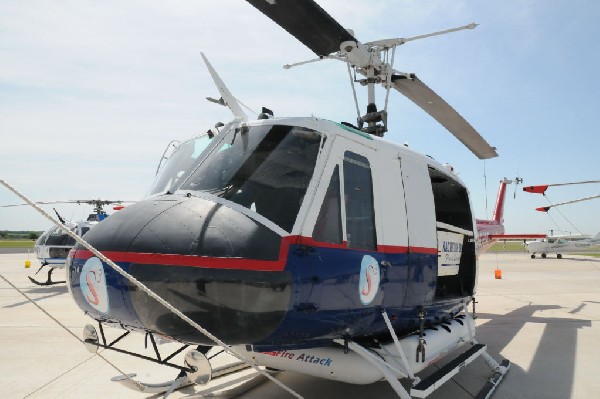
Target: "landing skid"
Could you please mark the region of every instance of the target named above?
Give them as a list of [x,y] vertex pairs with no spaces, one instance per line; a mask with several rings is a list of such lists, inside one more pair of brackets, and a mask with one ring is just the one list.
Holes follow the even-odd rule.
[[[134,380],[135,374],[129,374],[126,376],[117,376],[110,379],[132,390],[139,392],[153,394],[159,394],[164,393],[163,398],[167,398],[171,393],[179,389],[199,384],[202,387],[194,393],[194,396],[226,396],[226,397],[238,395],[265,381],[265,377],[257,373],[244,363],[239,362],[212,370],[212,379],[202,384],[195,382],[188,374],[178,376],[175,380],[167,381],[163,383],[145,383],[140,381]],[[277,373],[274,371],[267,371],[270,373]]]
[[[294,371],[325,378],[335,375],[335,379],[352,383],[369,383],[385,379],[400,399],[426,398],[475,360],[481,356],[492,372],[476,398],[485,399],[490,397],[502,381],[511,366],[508,360],[498,362],[488,354],[486,345],[476,342],[474,320],[463,301],[463,313],[439,324],[426,327],[422,323],[418,333],[398,339],[386,311],[381,312],[392,338],[366,347],[352,340],[340,339],[333,340],[340,347],[318,348],[284,352],[290,356],[279,356],[269,352],[255,352],[247,346],[237,348],[238,353],[245,353],[263,367],[258,369],[242,362],[230,360],[227,365],[216,368],[211,360],[224,351],[209,355],[208,347],[201,346],[186,353],[183,366],[168,362],[189,346],[184,345],[168,356],[162,358],[152,334],[147,334],[155,351],[155,358],[117,348],[115,344],[129,334],[129,330],[108,344],[100,322],[100,336],[90,324],[84,330],[84,342],[90,351],[94,352],[102,348],[124,353],[177,369],[179,373],[175,379],[156,384],[134,380],[135,373],[112,378],[122,385],[138,392],[154,394],[164,393],[164,399],[176,390],[193,385],[199,385],[199,391],[194,392],[195,396],[212,396],[244,392],[269,377],[263,370],[271,374],[274,369]],[[466,350],[431,375],[422,380],[416,375],[441,359],[460,346],[467,346]],[[314,368],[306,368],[306,360],[298,363],[297,359],[310,359],[310,364],[317,362],[328,367],[326,374]],[[411,388],[407,389],[398,381],[405,378],[411,382]],[[374,378],[369,382],[358,382],[357,378]]]
[[[399,355],[399,361],[388,362],[384,357],[376,356],[366,348],[354,342],[339,340],[335,340],[339,345],[346,345],[351,350],[361,356],[374,367],[379,369],[392,388],[401,399],[426,398],[469,364],[479,357],[483,357],[493,373],[475,398],[484,399],[490,398],[503,379],[510,367],[510,363],[507,359],[499,363],[488,354],[486,346],[476,341],[474,337],[474,322],[465,305],[463,320],[469,328],[469,341],[470,347],[424,380],[417,377],[409,362],[389,321],[387,313],[383,312],[383,316],[397,348]],[[413,382],[409,393],[400,383],[397,378],[397,374],[402,374]],[[419,349],[417,349],[417,359],[419,356]]]
[[[111,380],[137,392],[156,394],[164,393],[163,398],[167,398],[170,394],[179,389],[194,385],[199,385],[203,388],[194,395],[211,396],[216,393],[220,396],[224,394],[230,395],[243,393],[254,386],[264,381],[266,377],[255,370],[245,362],[237,361],[218,367],[212,367],[210,360],[224,351],[217,352],[207,359],[208,347],[198,347],[198,350],[189,350],[186,354],[184,360],[184,366],[180,366],[169,361],[189,346],[183,345],[173,353],[163,358],[159,352],[153,334],[147,333],[155,352],[155,358],[128,351],[115,347],[115,344],[131,332],[127,331],[110,343],[106,339],[101,322],[99,324],[100,335],[92,325],[86,325],[83,332],[83,341],[89,352],[96,353],[99,348],[106,349],[126,354],[180,370],[175,379],[159,383],[148,383],[134,379],[135,373],[113,377]],[[273,374],[277,371],[265,370],[268,374]]]
[[[66,281],[53,281],[52,278],[52,274],[55,269],[56,268],[51,267],[48,272],[47,276],[47,280],[45,282],[41,282],[36,280],[30,276],[28,276],[29,280],[33,283],[37,285],[44,286],[54,285],[59,284],[66,283]],[[45,266],[50,265],[46,262],[44,262],[36,272],[34,276],[38,274],[41,269]]]

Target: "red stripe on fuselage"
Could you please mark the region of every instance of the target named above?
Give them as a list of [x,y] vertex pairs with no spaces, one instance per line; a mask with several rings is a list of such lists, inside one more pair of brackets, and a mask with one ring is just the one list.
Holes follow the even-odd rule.
[[[286,256],[275,261],[240,258],[223,258],[189,255],[167,254],[137,253],[128,252],[102,251],[102,254],[114,262],[122,262],[142,264],[196,267],[220,269],[254,270],[259,271],[281,271],[284,269]],[[75,255],[75,258],[84,260],[94,256],[91,251],[83,250],[78,250]]]
[[[144,264],[222,269],[252,270],[259,271],[283,271],[286,263],[290,245],[304,245],[327,248],[350,250],[345,242],[338,244],[315,241],[312,237],[294,236],[287,236],[282,238],[278,260],[260,260],[243,258],[221,257],[212,257],[191,255],[169,254],[105,251],[101,253],[114,262],[122,262]],[[377,251],[365,251],[369,252],[377,252],[389,254],[404,254],[408,253],[431,254],[438,254],[437,248],[414,247],[384,245],[377,245]],[[90,250],[77,250],[73,257],[77,259],[86,260],[94,256]]]

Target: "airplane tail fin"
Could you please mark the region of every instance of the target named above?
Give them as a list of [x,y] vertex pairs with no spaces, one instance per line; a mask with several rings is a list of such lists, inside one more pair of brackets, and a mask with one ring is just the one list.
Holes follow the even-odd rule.
[[500,183],[493,215],[493,220],[501,225],[503,222],[503,218],[504,206],[506,194],[506,185],[512,183],[512,181],[505,178],[499,182]]

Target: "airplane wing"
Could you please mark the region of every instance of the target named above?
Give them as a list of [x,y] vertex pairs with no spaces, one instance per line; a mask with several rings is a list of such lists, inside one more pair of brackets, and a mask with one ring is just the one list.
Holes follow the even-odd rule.
[[450,132],[480,159],[487,159],[499,156],[498,155],[495,147],[490,146],[484,138],[453,108],[437,94],[414,75],[399,74],[393,75],[392,80],[393,87],[430,115]]
[[530,239],[538,239],[547,238],[547,234],[503,234],[501,235],[492,235],[491,234],[490,239],[495,240],[512,240],[521,239],[525,240]]

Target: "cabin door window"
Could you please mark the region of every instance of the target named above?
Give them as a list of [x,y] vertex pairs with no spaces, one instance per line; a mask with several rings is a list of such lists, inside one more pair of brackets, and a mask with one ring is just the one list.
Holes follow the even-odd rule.
[[376,250],[376,241],[375,218],[373,203],[373,185],[370,165],[368,159],[363,156],[347,150],[344,154],[343,168],[344,166],[344,196],[346,219],[346,232],[348,248],[356,248],[370,250]]
[[336,165],[330,180],[314,229],[313,238],[317,241],[341,244],[343,241],[343,233],[341,219],[341,198],[340,187],[339,166]]

